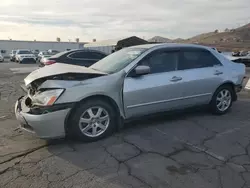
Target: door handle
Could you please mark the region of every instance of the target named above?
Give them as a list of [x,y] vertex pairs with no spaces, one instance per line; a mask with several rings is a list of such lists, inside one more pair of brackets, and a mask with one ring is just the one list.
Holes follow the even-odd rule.
[[181,77],[173,76],[170,81],[174,82],[182,80],[182,78]]
[[224,73],[221,71],[216,70],[214,74],[215,75],[220,75]]

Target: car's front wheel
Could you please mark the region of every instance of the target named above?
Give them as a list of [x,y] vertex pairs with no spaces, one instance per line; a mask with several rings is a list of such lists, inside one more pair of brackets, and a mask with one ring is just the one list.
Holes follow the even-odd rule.
[[73,113],[69,120],[68,125],[68,132],[70,136],[75,138],[75,137],[81,140],[89,142],[99,140],[110,135],[114,132],[116,124],[116,113],[113,107],[108,103],[104,101],[97,99],[95,100],[89,100],[80,104],[79,106]]
[[224,85],[220,87],[219,87],[214,94],[211,102],[210,105],[213,113],[216,114],[221,115],[227,113],[230,108],[231,108],[233,99],[233,90],[231,86],[229,85]]

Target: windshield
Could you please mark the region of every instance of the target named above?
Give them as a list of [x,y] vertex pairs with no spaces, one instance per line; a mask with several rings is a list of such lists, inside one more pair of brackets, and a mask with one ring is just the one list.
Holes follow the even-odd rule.
[[142,54],[146,49],[144,48],[125,48],[123,49],[118,51],[114,53],[107,56],[91,66],[89,67],[91,68],[95,70],[96,70],[107,73],[113,73],[117,72],[121,70],[131,63],[134,60]]
[[17,52],[19,53],[17,54],[31,54],[31,52],[27,50],[22,50]]

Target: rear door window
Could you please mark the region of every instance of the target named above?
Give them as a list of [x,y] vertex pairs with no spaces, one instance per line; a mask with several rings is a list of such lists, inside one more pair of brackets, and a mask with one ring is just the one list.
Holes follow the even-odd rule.
[[199,68],[212,67],[216,65],[221,65],[220,61],[210,52],[206,50],[200,49],[182,49],[180,53],[180,59],[178,65],[178,70],[194,69]]
[[101,54],[103,53],[93,52],[86,51],[84,52],[74,52],[69,55],[70,58],[79,59],[94,60],[98,60],[103,58],[107,55]]
[[106,55],[101,53],[95,52],[88,52],[90,59],[97,59],[95,60],[101,59],[105,57],[106,57]]
[[84,52],[74,52],[70,54],[69,55],[70,58],[79,59],[84,59],[89,58],[89,57],[88,53]]

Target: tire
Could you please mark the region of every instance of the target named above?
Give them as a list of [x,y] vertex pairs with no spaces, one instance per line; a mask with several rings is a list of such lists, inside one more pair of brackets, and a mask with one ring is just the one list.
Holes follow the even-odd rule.
[[[210,107],[213,114],[220,115],[226,114],[230,109],[232,105],[233,101],[234,92],[232,88],[232,86],[228,85],[223,85],[219,87],[215,92],[210,103]],[[225,108],[222,107],[224,106]],[[221,102],[220,100],[221,98]]]
[[[87,142],[91,142],[96,141],[111,135],[115,130],[116,129],[117,121],[116,114],[117,114],[113,107],[108,103],[104,101],[99,99],[94,99],[96,100],[89,100],[82,103],[75,109],[70,117],[68,122],[67,125],[67,135],[71,138],[75,138],[79,140]],[[102,128],[98,126],[100,122],[95,122],[99,120],[94,118],[93,119],[91,123],[89,120],[90,118],[88,110],[91,109],[93,114],[96,115],[98,110],[101,109],[99,108],[103,109],[101,116],[100,120],[102,118],[106,117],[105,114],[108,115],[109,119],[108,121],[104,120],[101,122]],[[92,135],[94,130],[92,129],[96,129],[97,134],[99,131],[100,133],[95,135],[95,136]],[[80,123],[80,121],[81,117],[83,117],[84,122]],[[103,124],[107,124],[106,128],[103,129]],[[81,126],[82,130],[80,128]],[[85,121],[88,120],[87,122]]]

